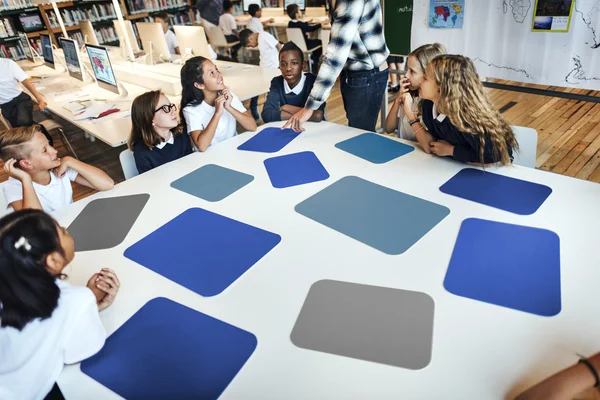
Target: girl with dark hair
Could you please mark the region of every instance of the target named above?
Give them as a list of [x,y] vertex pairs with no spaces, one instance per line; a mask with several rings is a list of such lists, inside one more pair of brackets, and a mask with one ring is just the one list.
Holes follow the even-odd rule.
[[132,130],[128,143],[129,149],[133,151],[137,169],[140,174],[164,164],[192,153],[192,145],[188,135],[183,134],[177,118],[177,106],[171,102],[160,90],[145,93],[135,98],[131,107]]
[[105,269],[89,278],[86,288],[72,286],[62,280],[64,269],[74,257],[74,243],[67,231],[41,210],[25,209],[7,215],[0,220],[0,360],[0,398],[13,399],[42,399],[50,392],[59,392],[55,384],[64,364],[77,363],[93,355],[101,349],[107,336],[97,313],[111,305],[121,285],[113,270]]
[[246,110],[239,99],[224,83],[223,76],[216,66],[209,60],[200,56],[189,59],[181,69],[182,97],[180,111],[180,118],[186,131],[191,137],[194,144],[199,151],[204,152],[210,145],[218,143],[236,135],[236,122],[240,123],[245,130],[254,131],[257,127],[255,120]]

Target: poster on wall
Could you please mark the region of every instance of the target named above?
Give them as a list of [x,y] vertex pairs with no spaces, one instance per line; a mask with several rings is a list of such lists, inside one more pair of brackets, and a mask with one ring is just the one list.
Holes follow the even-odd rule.
[[464,16],[464,8],[465,0],[430,0],[429,25],[432,28],[443,28],[458,29],[463,28]]
[[533,16],[532,31],[537,32],[568,32],[570,24],[573,8],[575,1],[573,0],[536,0]]

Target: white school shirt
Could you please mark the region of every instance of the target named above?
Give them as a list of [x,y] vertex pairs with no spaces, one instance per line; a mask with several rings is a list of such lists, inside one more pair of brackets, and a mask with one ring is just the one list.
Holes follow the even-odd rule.
[[106,337],[106,333],[100,319],[95,297],[89,288],[72,286],[63,281],[56,280],[60,293],[57,307],[49,318],[43,320],[37,319],[30,322],[20,331],[12,327],[0,327],[0,399],[44,399],[55,383],[65,364],[74,364],[92,356],[103,347]]
[[[183,110],[184,117],[187,125],[188,134],[194,131],[206,129],[212,118],[215,112],[215,107],[211,106],[204,101],[196,105],[188,105]],[[211,142],[211,145],[218,143],[235,136],[236,132],[236,120],[234,116],[225,109],[221,116],[216,129],[215,134]],[[233,96],[231,104],[233,108],[241,112],[246,112],[246,110],[237,96],[230,92]],[[197,149],[194,143],[195,151]]]
[[306,75],[302,72],[301,77],[301,78],[297,85],[292,89],[289,85],[287,81],[285,79],[283,80],[284,90],[285,94],[293,93],[299,96],[302,92],[305,84],[306,79]]
[[260,54],[260,66],[263,67],[274,68],[279,69],[279,51],[277,48],[278,43],[280,42],[269,33],[264,31],[258,34],[258,47]]
[[0,58],[0,105],[4,104],[15,98],[22,93],[22,89],[18,82],[21,82],[28,78],[28,75],[12,60],[4,58]]
[[233,35],[233,31],[231,30],[237,30],[237,25],[235,19],[232,15],[228,13],[225,13],[220,16],[219,21],[219,26],[225,35]]
[[[52,212],[60,208],[73,202],[73,193],[71,181],[75,180],[79,173],[69,167],[62,178],[58,177],[52,172],[50,172],[51,180],[48,185],[43,185],[33,182],[33,186],[44,211],[48,213]],[[10,211],[14,211],[10,203],[23,199],[23,190],[21,181],[10,177],[3,188],[4,195],[9,205],[7,208]]]
[[170,54],[176,54],[175,49],[177,47],[179,47],[176,36],[169,28],[165,34],[165,36]]
[[264,31],[264,27],[262,23],[260,18],[254,17],[252,17],[249,21],[246,27],[246,28],[251,30],[251,31],[259,33]]
[[[405,114],[402,106],[399,106],[397,115],[398,117],[398,137],[404,139],[417,142],[417,139],[413,129],[410,125],[407,117]],[[418,115],[421,101],[418,97],[413,98],[412,110],[414,115]],[[423,127],[422,118],[420,116],[419,118]]]

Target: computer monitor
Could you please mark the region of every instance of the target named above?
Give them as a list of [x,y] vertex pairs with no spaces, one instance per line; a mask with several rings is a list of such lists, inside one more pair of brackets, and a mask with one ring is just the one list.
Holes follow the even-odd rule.
[[32,62],[34,62],[34,58],[32,49],[31,48],[30,43],[25,33],[19,32],[18,31],[19,41],[27,59],[28,60]]
[[97,46],[88,44],[86,47],[87,52],[90,59],[91,65],[99,87],[117,94],[119,94],[119,90],[117,81],[113,71],[108,52],[105,47]]
[[41,47],[43,60],[45,65],[51,68],[55,69],[55,63],[54,59],[51,39],[49,35],[45,34],[40,34]]
[[[136,36],[133,30],[132,22],[126,19],[124,22],[128,37],[133,51],[136,52],[140,52],[140,50]],[[121,28],[121,25],[118,20],[114,20],[113,23],[115,29],[121,45],[125,45],[125,34]]]
[[41,19],[39,14],[29,14],[23,13],[18,17],[25,32],[30,32],[34,31],[43,30],[45,27]]
[[177,25],[173,27],[175,32],[181,53],[184,54],[186,48],[192,49],[192,54],[195,56],[201,56],[210,59],[210,53],[208,49],[208,45],[203,27],[197,26],[187,26]]
[[84,43],[98,46],[99,45],[92,23],[89,21],[80,21],[79,23],[79,27],[83,36],[84,36]]
[[288,5],[293,4],[297,4],[302,12],[306,10],[306,1],[304,0],[284,0],[284,7],[283,5],[284,11],[287,10]]
[[164,32],[161,24],[157,23],[141,22],[136,24],[142,44],[143,50],[148,54],[152,53],[152,63],[154,63],[171,59],[171,55],[169,50]]
[[84,81],[84,75],[82,66],[81,61],[79,56],[78,47],[77,43],[73,40],[69,39],[60,38],[61,47],[62,47],[69,75],[81,81]]
[[244,12],[248,12],[248,8],[250,4],[256,4],[260,7],[262,8],[261,0],[243,0],[243,10]]

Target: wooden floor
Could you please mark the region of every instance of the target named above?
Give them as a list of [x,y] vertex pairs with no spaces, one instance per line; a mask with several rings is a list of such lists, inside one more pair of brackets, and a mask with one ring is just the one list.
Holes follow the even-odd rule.
[[[509,124],[534,128],[538,131],[537,167],[549,171],[591,181],[600,183],[600,103],[588,102],[495,89],[488,89],[489,95],[495,107],[502,111]],[[97,140],[93,143],[86,139],[82,131],[57,117],[62,124],[71,144],[81,160],[105,170],[117,183],[124,180],[119,161],[119,153],[126,147],[112,148]],[[346,125],[347,121],[338,85],[337,83],[327,102],[327,117],[330,122]],[[558,88],[527,84],[526,86],[594,96],[600,98],[600,92],[580,89]],[[57,132],[52,132],[57,150],[61,156],[68,155],[68,150]],[[94,192],[89,189],[74,184],[74,199],[78,200]],[[0,172],[0,182],[8,179],[3,169]],[[519,85],[518,83],[495,80],[495,82]],[[261,107],[265,97],[261,96],[259,104]],[[395,96],[389,96],[390,106]]]

